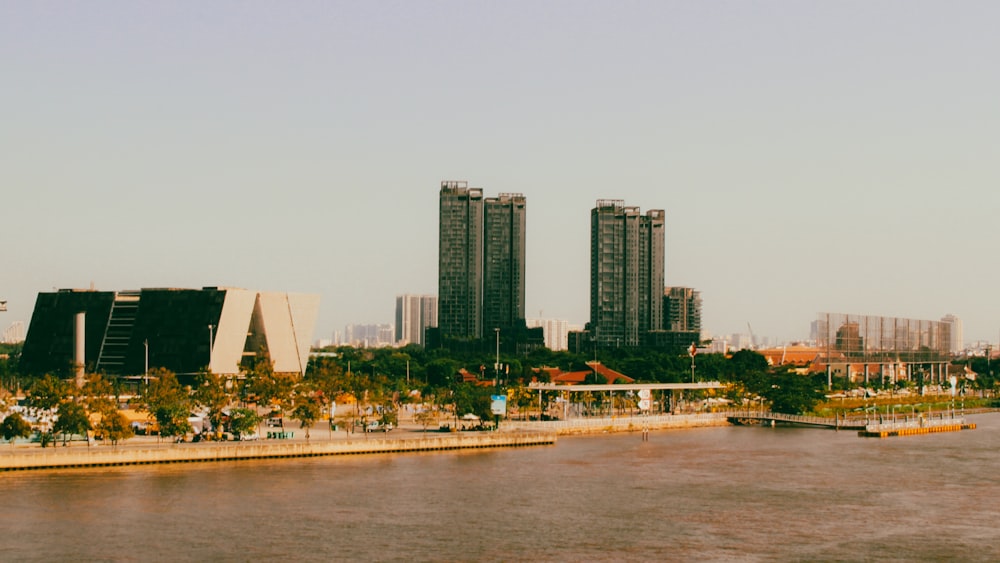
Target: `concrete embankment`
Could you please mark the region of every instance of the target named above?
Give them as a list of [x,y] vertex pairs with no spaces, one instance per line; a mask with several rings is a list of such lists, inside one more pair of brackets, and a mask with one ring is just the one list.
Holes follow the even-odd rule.
[[729,426],[725,413],[701,413],[703,414],[633,416],[571,419],[555,421],[503,421],[503,429],[548,432],[563,435],[596,434],[622,432],[640,432],[644,430],[657,430],[723,426]]
[[178,463],[348,455],[394,453],[548,445],[555,444],[556,436],[551,432],[502,431],[469,433],[431,434],[398,438],[376,438],[328,441],[323,440],[286,442],[277,441],[209,443],[111,447],[107,446],[65,449],[56,447],[43,449],[17,450],[0,455],[0,471]]

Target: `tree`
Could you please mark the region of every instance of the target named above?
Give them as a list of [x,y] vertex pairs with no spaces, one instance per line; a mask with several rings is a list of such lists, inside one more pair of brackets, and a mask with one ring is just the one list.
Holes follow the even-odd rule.
[[5,418],[0,424],[0,433],[2,433],[4,439],[9,441],[12,448],[15,440],[20,437],[27,438],[31,433],[31,426],[23,419],[19,413],[12,413]]
[[101,374],[93,373],[87,375],[86,381],[82,389],[83,399],[87,410],[91,413],[106,413],[117,409],[117,402],[111,398],[116,394],[114,388],[110,382],[103,378]]
[[68,397],[69,393],[68,386],[62,381],[51,375],[47,375],[35,381],[28,391],[28,404],[32,407],[45,410],[52,410]]
[[168,370],[161,368],[153,371],[154,378],[147,387],[140,401],[140,409],[153,414],[159,426],[161,436],[182,436],[192,430],[188,419],[192,402],[188,392],[180,386],[174,373]]
[[289,374],[278,373],[274,372],[272,363],[268,360],[262,358],[257,360],[248,376],[248,391],[257,396],[259,403],[283,412],[289,408],[295,383],[293,377]]
[[426,408],[421,410],[414,415],[414,420],[422,425],[424,433],[426,433],[428,427],[437,422],[439,415],[438,411],[428,408]]
[[231,402],[231,394],[226,390],[225,381],[217,375],[207,370],[200,373],[198,377],[198,384],[193,395],[194,402],[208,410],[208,418],[213,428],[217,431],[221,428],[224,410]]
[[108,412],[103,413],[102,417],[97,429],[105,439],[109,440],[113,446],[117,446],[119,441],[132,437],[134,433],[125,416],[119,410],[115,409]]
[[232,409],[229,414],[228,429],[238,440],[254,433],[261,421],[262,417],[252,409],[239,407]]
[[92,430],[92,425],[85,409],[81,404],[74,402],[65,402],[59,406],[58,413],[58,418],[53,426],[53,432],[62,434],[64,447],[66,445],[68,436],[75,434],[86,435],[87,431]]
[[318,403],[309,396],[302,396],[292,412],[292,418],[300,422],[300,427],[305,430],[305,436],[308,441],[310,437],[310,428],[319,418],[321,414],[321,409]]
[[771,377],[770,385],[760,390],[760,394],[771,403],[771,411],[790,414],[801,414],[811,411],[824,397],[822,390],[822,384],[808,377],[800,376],[794,373],[784,372]]

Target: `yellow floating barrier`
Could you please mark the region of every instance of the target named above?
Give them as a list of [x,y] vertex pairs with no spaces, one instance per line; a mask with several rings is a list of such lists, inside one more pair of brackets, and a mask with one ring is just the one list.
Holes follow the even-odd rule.
[[956,432],[964,430],[976,429],[975,423],[964,423],[962,424],[951,424],[909,428],[903,428],[891,430],[863,430],[858,432],[859,437],[869,437],[882,438],[902,436],[924,435],[928,434],[946,432]]

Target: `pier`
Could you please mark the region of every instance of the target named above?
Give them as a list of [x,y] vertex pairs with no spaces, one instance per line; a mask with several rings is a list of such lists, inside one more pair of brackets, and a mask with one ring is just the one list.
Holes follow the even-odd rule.
[[781,424],[807,426],[835,429],[856,430],[864,430],[868,425],[870,420],[863,417],[821,417],[785,414],[766,411],[737,411],[728,413],[726,417],[729,422],[736,425],[759,424],[772,425]]

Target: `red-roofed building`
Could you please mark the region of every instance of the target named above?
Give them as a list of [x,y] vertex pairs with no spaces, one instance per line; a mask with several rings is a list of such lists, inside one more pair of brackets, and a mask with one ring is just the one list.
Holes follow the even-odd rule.
[[599,362],[593,361],[586,364],[592,369],[588,370],[569,372],[564,372],[560,369],[556,367],[546,367],[538,368],[534,371],[541,373],[543,372],[549,376],[549,380],[553,383],[566,384],[584,384],[588,376],[599,375],[603,377],[609,384],[620,383],[633,383],[635,380],[619,372],[610,369]]

